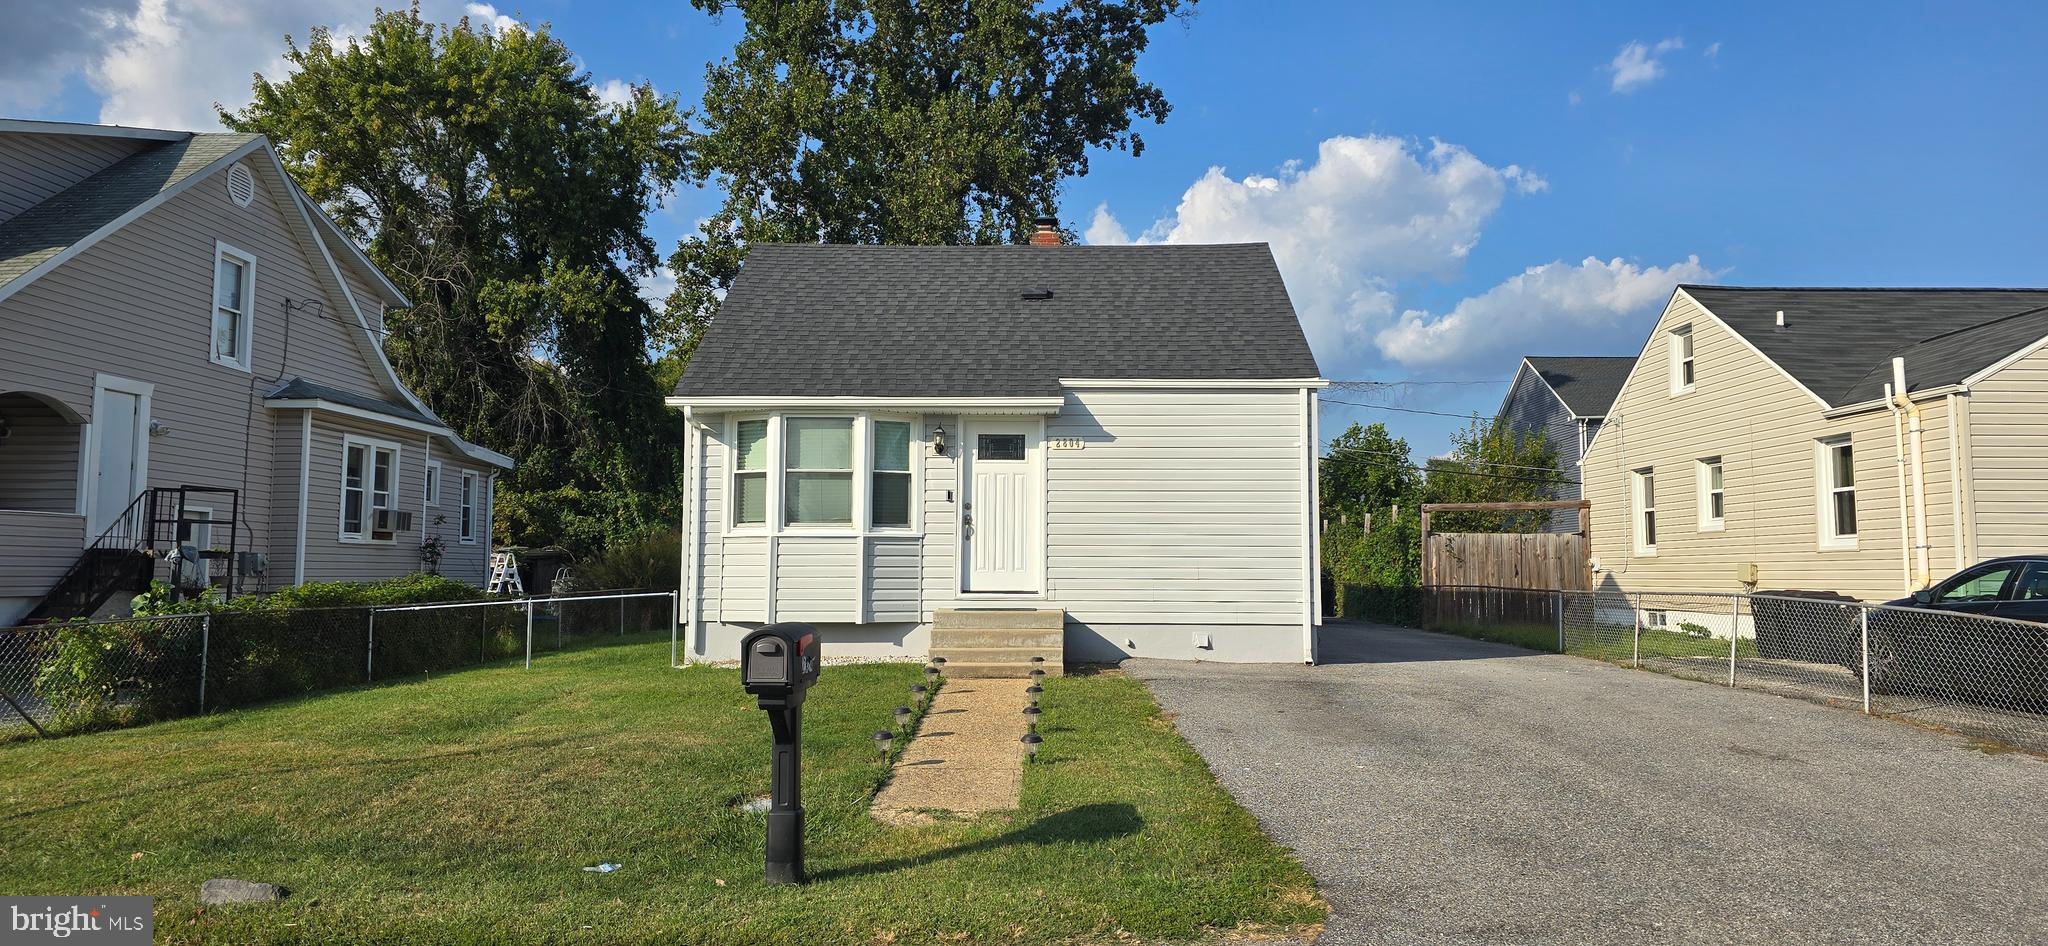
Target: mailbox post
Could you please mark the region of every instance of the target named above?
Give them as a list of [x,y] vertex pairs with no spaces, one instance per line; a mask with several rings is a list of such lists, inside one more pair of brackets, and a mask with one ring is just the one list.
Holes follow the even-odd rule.
[[742,642],[742,681],[747,692],[756,696],[758,706],[769,714],[773,740],[770,807],[766,817],[765,878],[769,884],[799,884],[805,881],[803,862],[803,811],[800,794],[800,751],[801,705],[819,673],[819,645],[815,629],[806,624],[781,623],[763,627],[749,634]]

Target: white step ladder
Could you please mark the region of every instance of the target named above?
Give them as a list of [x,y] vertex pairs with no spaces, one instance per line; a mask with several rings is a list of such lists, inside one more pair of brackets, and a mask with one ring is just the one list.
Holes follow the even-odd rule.
[[491,571],[487,593],[492,594],[509,594],[522,597],[526,594],[511,554],[507,552],[497,552],[492,555]]

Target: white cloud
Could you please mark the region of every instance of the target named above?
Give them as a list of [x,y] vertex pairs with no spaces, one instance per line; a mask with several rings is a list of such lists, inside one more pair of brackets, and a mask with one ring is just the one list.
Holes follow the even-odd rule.
[[516,30],[524,30],[523,24],[513,17],[501,14],[491,3],[467,3],[463,8],[464,13],[478,30],[487,29],[500,33]]
[[[214,102],[235,110],[250,101],[253,74],[280,79],[289,71],[282,55],[287,33],[303,42],[314,25],[329,27],[338,43],[367,31],[370,8],[359,0],[274,0],[254,4],[239,0],[129,0],[127,9],[115,11],[112,0],[97,0],[104,16],[70,18],[65,38],[89,44],[68,66],[60,62],[38,70],[38,79],[53,88],[80,70],[101,100],[100,122],[194,130],[217,129]],[[517,21],[480,2],[459,6],[456,0],[426,0],[420,12],[429,19],[452,20],[466,13],[473,23],[500,31],[518,27]],[[0,66],[0,105],[4,102],[8,69]]]
[[[1436,141],[1425,147],[1402,138],[1335,137],[1320,143],[1314,163],[1289,162],[1274,176],[1251,174],[1235,180],[1219,167],[1212,168],[1186,191],[1172,215],[1152,223],[1135,241],[1149,243],[1264,242],[1270,244],[1311,343],[1333,365],[1369,354],[1370,333],[1394,320],[1397,310],[1395,288],[1401,279],[1454,277],[1480,238],[1482,227],[1510,193],[1532,193],[1548,188],[1543,177],[1515,165],[1491,166],[1460,146]],[[1096,209],[1084,235],[1091,244],[1132,242],[1127,229],[1104,205]]]
[[1630,92],[1661,77],[1665,70],[1659,57],[1671,51],[1684,49],[1682,38],[1668,38],[1651,47],[1639,41],[1632,41],[1623,46],[1607,67],[1612,72],[1611,91],[1617,93]]
[[1703,51],[1703,56],[1710,60],[1717,60],[1722,46],[1721,42],[1717,41],[1707,46]]
[[1581,92],[1573,91],[1568,94],[1568,104],[1575,107],[1581,104],[1582,100]]
[[608,106],[622,107],[632,103],[635,93],[635,86],[631,83],[618,79],[609,79],[598,85],[596,89],[597,96],[601,103]]
[[656,311],[662,310],[677,284],[677,277],[674,271],[665,264],[657,264],[655,271],[636,280],[639,293]]
[[80,73],[116,29],[134,14],[139,0],[73,0],[65,3],[52,3],[34,10],[10,11],[6,30],[0,30],[0,113],[29,114],[55,100],[64,88],[66,78]]
[[1605,261],[1590,256],[1573,266],[1560,261],[1534,266],[1476,296],[1467,297],[1442,316],[1419,310],[1405,310],[1397,323],[1378,332],[1374,338],[1382,354],[1409,367],[1438,369],[1501,362],[1507,357],[1535,351],[1564,353],[1599,350],[1607,340],[1637,337],[1678,283],[1708,280],[1717,275],[1693,256],[1666,266],[1642,266],[1618,258]]

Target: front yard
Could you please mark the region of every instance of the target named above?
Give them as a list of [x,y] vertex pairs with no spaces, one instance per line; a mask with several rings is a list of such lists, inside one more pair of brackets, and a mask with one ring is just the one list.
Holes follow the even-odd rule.
[[[1025,943],[1195,939],[1311,927],[1325,915],[1311,878],[1230,799],[1137,683],[1114,673],[1054,679],[1046,685],[1046,763],[1027,768],[1020,812],[912,829],[884,827],[865,813],[883,775],[870,739],[921,674],[910,665],[828,667],[806,707],[805,782],[811,886],[769,889],[761,881],[762,820],[734,804],[767,792],[767,723],[728,669],[668,670],[665,640],[563,654],[524,670],[505,665],[117,732],[0,746],[0,889],[13,894],[133,893],[156,896],[158,942],[322,943]],[[282,904],[199,909],[198,884],[214,876],[276,882],[294,891]],[[623,865],[611,874],[584,871],[603,861]]]

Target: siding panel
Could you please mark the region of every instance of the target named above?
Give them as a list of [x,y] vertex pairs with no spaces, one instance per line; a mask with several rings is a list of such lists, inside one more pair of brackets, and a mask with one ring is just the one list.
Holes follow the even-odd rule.
[[[1519,370],[1504,401],[1500,419],[1518,433],[1539,436],[1548,443],[1568,481],[1551,490],[1551,497],[1560,500],[1575,500],[1581,498],[1580,473],[1580,440],[1579,425],[1566,407],[1533,369],[1525,362]],[[1578,532],[1578,513],[1574,510],[1557,510],[1550,513],[1543,531],[1555,533]]]
[[1972,390],[1967,407],[1970,483],[1978,530],[1974,557],[1981,558],[2048,551],[2048,345],[1982,381]]

